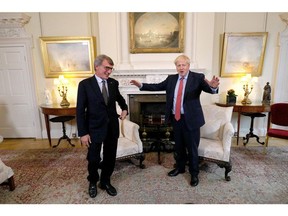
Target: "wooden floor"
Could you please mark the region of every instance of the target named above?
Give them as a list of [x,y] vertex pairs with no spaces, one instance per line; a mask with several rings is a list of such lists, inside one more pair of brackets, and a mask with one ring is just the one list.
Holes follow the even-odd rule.
[[[0,150],[3,149],[9,149],[13,150],[20,149],[44,149],[51,148],[49,144],[49,143],[48,139],[35,139],[31,138],[21,139],[11,139],[5,138],[1,144],[0,142]],[[73,148],[66,140],[62,140],[57,148]],[[71,143],[75,144],[75,147],[82,147],[79,139],[71,139]],[[58,141],[58,139],[52,139],[52,146],[57,145]]]
[[[2,143],[0,143],[0,150],[9,149],[40,149],[44,149],[51,148],[49,144],[48,139],[6,139],[6,137]],[[269,146],[288,146],[288,140],[278,139],[274,138],[270,138],[269,141]],[[62,140],[60,144],[57,148],[73,148],[66,140]],[[257,143],[255,138],[251,138],[246,146],[246,147],[253,146],[262,146],[261,144]],[[72,143],[76,145],[74,146],[79,148],[82,147],[80,143],[80,140],[76,138],[77,139],[72,139]],[[232,142],[232,146],[237,147],[236,142],[236,138],[233,138]],[[52,139],[52,145],[56,145],[58,141],[58,139]],[[244,146],[243,145],[242,139],[243,138],[239,139],[239,143],[238,147]],[[264,142],[265,138],[266,137],[261,137],[259,141]]]

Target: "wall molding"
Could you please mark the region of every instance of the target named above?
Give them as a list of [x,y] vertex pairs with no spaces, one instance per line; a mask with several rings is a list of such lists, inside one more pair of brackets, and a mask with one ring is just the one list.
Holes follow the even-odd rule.
[[288,97],[287,93],[288,89],[287,84],[288,80],[287,73],[287,69],[288,65],[287,61],[288,51],[288,13],[284,13],[279,15],[281,20],[286,24],[286,26],[285,30],[280,33],[280,42],[279,59],[278,63],[277,68],[276,78],[274,86],[274,92],[273,94],[274,98],[273,102],[275,103],[284,102],[288,102]]
[[31,17],[23,13],[0,13],[0,38],[22,38],[29,37],[29,36],[25,30],[24,27],[25,24],[29,23]]
[[[172,54],[172,59],[183,53],[150,53],[148,56],[147,53],[141,53],[133,54],[129,52],[129,18],[128,13],[124,12],[120,12],[115,14],[115,22],[117,27],[116,31],[117,49],[117,55],[118,63],[114,66],[119,70],[131,70],[148,69],[146,70],[155,69],[174,69],[174,65],[171,61],[171,56]],[[184,54],[190,57],[191,64],[191,68],[198,68],[198,64],[196,58],[196,54],[197,30],[200,26],[197,25],[197,13],[185,13],[185,21]],[[106,15],[99,13],[100,21],[102,17]]]

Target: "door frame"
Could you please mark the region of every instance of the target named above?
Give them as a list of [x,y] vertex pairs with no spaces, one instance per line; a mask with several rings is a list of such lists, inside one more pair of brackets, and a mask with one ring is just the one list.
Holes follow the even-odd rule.
[[0,38],[0,46],[11,47],[16,47],[23,46],[26,54],[26,65],[29,77],[29,83],[32,101],[32,106],[34,121],[34,128],[35,126],[34,137],[37,139],[42,138],[41,132],[41,128],[39,112],[39,108],[37,103],[36,88],[35,82],[36,78],[35,76],[33,64],[32,51],[33,45],[32,38],[29,37],[25,38]]

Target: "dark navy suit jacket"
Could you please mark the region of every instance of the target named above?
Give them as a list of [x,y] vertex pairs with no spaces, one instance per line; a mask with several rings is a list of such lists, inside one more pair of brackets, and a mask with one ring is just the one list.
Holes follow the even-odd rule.
[[[183,102],[184,114],[185,121],[189,130],[193,130],[194,129],[199,128],[205,124],[203,113],[200,101],[200,95],[202,91],[213,94],[214,93],[205,80],[204,81],[205,75],[198,73],[189,71],[188,78],[186,84]],[[140,90],[157,91],[161,91],[166,90],[166,109],[165,113],[166,123],[170,122],[172,117],[173,101],[174,93],[176,85],[179,75],[175,74],[176,75],[169,75],[163,82],[156,84],[150,84],[144,83]],[[218,89],[217,91],[215,93],[218,93]]]
[[109,136],[119,137],[119,127],[118,116],[116,108],[116,101],[121,109],[128,111],[128,107],[125,100],[122,96],[119,91],[119,82],[112,78],[108,78],[107,82],[108,86],[109,97],[108,104],[106,105],[100,89],[95,76],[89,78],[82,80],[79,84],[78,89],[77,102],[76,115],[78,131],[79,136],[83,136],[89,134],[92,140],[90,141],[99,143],[103,142],[107,134],[108,123],[112,125],[113,131],[109,131]]

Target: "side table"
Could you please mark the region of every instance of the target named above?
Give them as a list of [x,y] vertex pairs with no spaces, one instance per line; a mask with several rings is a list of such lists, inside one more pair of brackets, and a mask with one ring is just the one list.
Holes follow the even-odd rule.
[[[231,106],[233,106],[233,112],[237,112],[238,113],[237,126],[237,146],[239,142],[239,134],[240,126],[241,114],[244,113],[259,113],[266,112],[270,113],[270,105],[256,104],[245,104],[237,103],[233,105],[224,103],[216,103],[216,105],[224,107]],[[269,122],[268,122],[267,127],[268,129],[269,123]]]
[[46,105],[47,104],[42,104],[40,105],[41,111],[44,115],[47,134],[50,146],[52,146],[51,139],[50,128],[49,115],[62,116],[76,116],[76,105],[74,104],[72,104],[68,107],[62,107],[58,104]]

